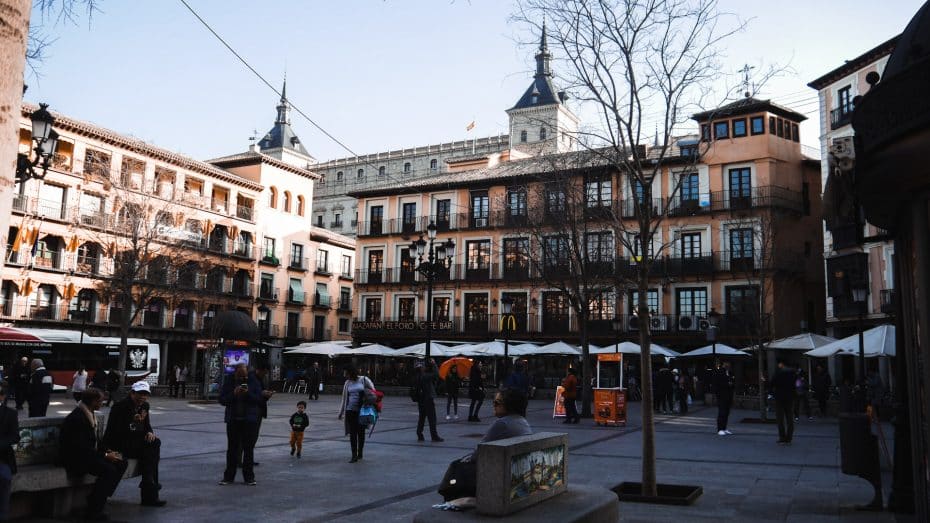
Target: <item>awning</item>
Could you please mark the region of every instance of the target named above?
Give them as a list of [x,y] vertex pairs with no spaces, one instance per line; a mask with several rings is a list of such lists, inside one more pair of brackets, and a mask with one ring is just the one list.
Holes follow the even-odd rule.
[[291,293],[291,301],[298,302],[304,302],[304,292],[301,281],[296,279],[291,279],[289,286]]

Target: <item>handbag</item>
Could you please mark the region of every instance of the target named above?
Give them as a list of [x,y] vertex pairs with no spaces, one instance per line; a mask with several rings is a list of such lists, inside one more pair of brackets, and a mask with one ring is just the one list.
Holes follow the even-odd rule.
[[438,493],[443,496],[445,501],[466,497],[473,497],[476,495],[477,481],[477,463],[473,454],[469,454],[450,463],[440,484],[438,489]]
[[365,405],[360,408],[358,419],[359,425],[366,427],[374,423],[376,419],[376,412],[373,406]]

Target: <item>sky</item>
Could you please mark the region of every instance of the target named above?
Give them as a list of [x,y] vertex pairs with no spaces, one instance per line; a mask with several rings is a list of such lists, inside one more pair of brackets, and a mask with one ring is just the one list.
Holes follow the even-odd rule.
[[[528,86],[533,75],[535,46],[529,28],[511,20],[515,4],[509,0],[395,0],[293,1],[187,0],[188,4],[253,67],[278,90],[286,74],[288,99],[341,144],[328,137],[294,111],[291,122],[307,150],[320,161],[348,156],[507,133],[507,113]],[[179,0],[128,1],[99,0],[101,11],[72,23],[32,16],[54,40],[35,72],[27,71],[26,101],[48,103],[51,109],[201,160],[242,152],[256,133],[259,138],[272,127],[279,96],[235,58]],[[721,76],[735,76],[745,63],[763,69],[772,65],[785,68],[783,75],[767,82],[756,95],[792,107],[810,118],[800,129],[803,144],[819,145],[817,94],[805,84],[901,32],[924,0],[783,0],[779,2],[720,0],[720,8],[748,21],[748,28],[725,42]],[[592,108],[574,107],[582,117]],[[475,120],[475,129],[466,133],[466,125]]]

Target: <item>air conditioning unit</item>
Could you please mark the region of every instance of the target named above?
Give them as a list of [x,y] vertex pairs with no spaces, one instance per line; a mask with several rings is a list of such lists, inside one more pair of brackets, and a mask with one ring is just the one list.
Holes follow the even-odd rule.
[[700,318],[698,324],[698,328],[701,330],[707,330],[711,327],[710,326],[709,320],[705,318]]
[[652,331],[666,331],[668,328],[668,320],[667,316],[655,316],[650,319],[650,326]]
[[700,319],[697,316],[689,315],[678,316],[678,331],[692,331],[699,330]]
[[639,319],[636,315],[632,315],[628,317],[627,328],[628,331],[635,331],[639,330]]

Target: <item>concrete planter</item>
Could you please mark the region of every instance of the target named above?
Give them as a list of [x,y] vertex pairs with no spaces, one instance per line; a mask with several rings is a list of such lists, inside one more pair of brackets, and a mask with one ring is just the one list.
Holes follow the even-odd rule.
[[666,484],[657,484],[657,496],[645,496],[641,494],[642,484],[638,482],[624,482],[610,489],[616,493],[621,502],[629,502],[648,503],[670,505],[689,505],[693,504],[695,500],[703,494],[703,488],[699,486],[676,485]]

